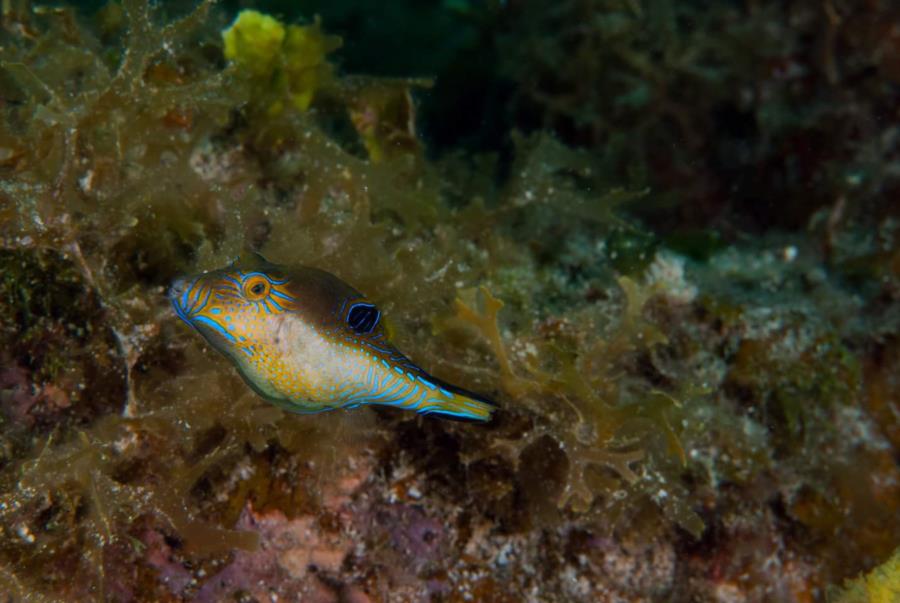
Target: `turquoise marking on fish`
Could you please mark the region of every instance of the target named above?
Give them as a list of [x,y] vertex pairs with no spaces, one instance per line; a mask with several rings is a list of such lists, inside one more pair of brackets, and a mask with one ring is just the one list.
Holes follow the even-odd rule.
[[224,268],[176,280],[168,294],[177,315],[201,334],[212,346],[231,360],[247,384],[262,397],[293,412],[309,413],[374,404],[403,408],[424,415],[467,421],[489,421],[496,407],[488,399],[439,380],[418,367],[391,344],[379,309],[363,295],[330,273],[310,267],[287,268],[270,263],[259,255],[251,252]]

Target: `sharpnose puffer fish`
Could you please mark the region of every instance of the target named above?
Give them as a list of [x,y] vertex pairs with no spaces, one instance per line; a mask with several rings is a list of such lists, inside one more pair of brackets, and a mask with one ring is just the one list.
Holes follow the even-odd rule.
[[418,367],[391,344],[379,309],[359,292],[329,272],[310,267],[288,268],[271,263],[257,253],[245,253],[227,267],[176,280],[168,293],[177,315],[201,334],[212,346],[231,360],[247,384],[266,400],[295,413],[314,413],[336,409],[350,409],[369,404],[390,406],[448,419],[485,422],[490,419],[496,406],[484,397],[443,382]]

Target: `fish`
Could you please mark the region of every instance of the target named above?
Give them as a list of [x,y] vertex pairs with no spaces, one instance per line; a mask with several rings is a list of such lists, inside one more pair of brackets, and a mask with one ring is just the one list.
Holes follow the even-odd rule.
[[421,415],[471,422],[490,422],[497,405],[490,399],[433,377],[394,347],[380,309],[375,303],[335,275],[310,266],[286,267],[270,262],[258,253],[246,251],[226,267],[176,279],[167,293],[177,316],[202,335],[211,346],[230,360],[248,386],[262,398],[289,411],[302,414],[379,405],[413,411]]

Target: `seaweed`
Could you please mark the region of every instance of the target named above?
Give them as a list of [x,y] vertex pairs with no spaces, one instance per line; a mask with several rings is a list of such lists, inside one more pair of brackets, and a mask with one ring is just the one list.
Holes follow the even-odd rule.
[[828,596],[828,601],[835,603],[881,603],[893,601],[900,597],[900,559],[895,551],[893,556],[867,574],[846,583],[843,590],[833,589]]
[[[459,146],[439,157],[421,129],[420,96],[444,94],[427,79],[346,74],[339,69],[337,26],[317,18],[300,25],[249,10],[234,16],[212,2],[201,2],[172,22],[166,5],[128,0],[94,11],[3,4],[0,67],[0,585],[17,600],[214,600],[226,597],[403,600],[591,600],[668,597],[685,600],[710,592],[802,598],[884,559],[897,547],[900,471],[897,466],[898,264],[896,219],[890,209],[863,210],[892,183],[891,146],[831,158],[803,156],[817,177],[814,199],[799,200],[799,177],[776,157],[821,135],[839,112],[826,97],[801,121],[797,77],[772,73],[786,47],[733,58],[767,24],[785,33],[779,6],[718,7],[699,17],[693,3],[562,2],[541,22],[532,3],[461,7],[499,48],[516,108],[505,148],[481,154]],[[497,422],[477,427],[433,421],[383,409],[307,417],[287,415],[254,396],[224,360],[180,324],[163,294],[175,276],[226,264],[246,244],[282,264],[313,264],[336,274],[380,303],[400,348],[435,375],[498,400]],[[758,145],[756,165],[785,169],[777,192],[791,204],[772,224],[810,223],[761,237],[741,208],[769,182],[725,194],[716,161],[743,135]],[[863,50],[844,4],[825,44],[831,67],[815,76],[842,79],[857,59],[894,78],[889,62]],[[713,117],[738,105],[760,116],[755,130],[718,137]],[[737,103],[748,81],[775,92]],[[880,82],[862,104],[889,99]],[[795,25],[807,34],[819,17]],[[808,43],[791,29],[790,44]]]
[[328,86],[332,78],[333,67],[325,60],[326,55],[341,46],[340,37],[324,35],[318,21],[309,26],[290,25],[286,26],[273,17],[251,10],[244,10],[238,15],[233,24],[222,32],[225,58],[232,62],[240,78],[248,80],[255,88],[254,101],[260,104],[260,110],[270,114],[280,113],[287,101],[297,110],[304,111],[310,107],[315,96]]

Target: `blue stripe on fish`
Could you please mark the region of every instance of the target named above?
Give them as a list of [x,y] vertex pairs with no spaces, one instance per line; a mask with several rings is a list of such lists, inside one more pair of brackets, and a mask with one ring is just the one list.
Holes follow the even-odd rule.
[[236,343],[236,338],[217,322],[205,316],[195,316],[192,320],[209,326],[217,331],[232,343]]
[[270,295],[277,297],[289,302],[296,302],[297,300],[296,298],[278,291],[279,290],[272,289],[270,291]]
[[251,272],[246,274],[242,274],[242,280],[245,281],[255,276],[259,276],[265,278],[271,284],[276,285],[280,285],[285,284],[288,280],[277,280],[264,273],[260,272]]
[[197,328],[213,347],[229,356],[244,379],[264,398],[296,412],[306,413],[371,404],[385,405],[453,419],[489,421],[494,410],[491,401],[430,376],[394,347],[384,326],[380,309],[347,284],[321,270],[308,267],[286,268],[273,265],[257,254],[247,254],[224,268],[177,280],[168,293],[178,317]]

